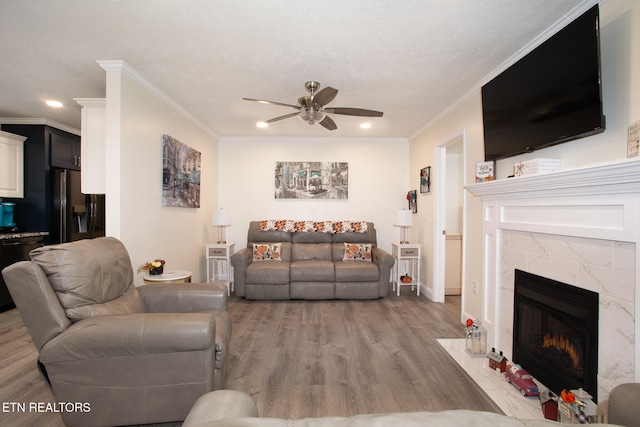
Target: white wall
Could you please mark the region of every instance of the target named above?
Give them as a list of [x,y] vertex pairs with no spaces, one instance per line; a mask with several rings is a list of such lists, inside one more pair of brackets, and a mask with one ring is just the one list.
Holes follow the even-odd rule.
[[[603,104],[607,121],[607,130],[602,134],[574,141],[528,154],[499,161],[497,165],[498,179],[511,174],[513,164],[524,159],[540,157],[561,158],[563,168],[572,168],[625,159],[626,155],[626,138],[628,125],[640,119],[640,27],[640,3],[633,0],[606,1],[600,6],[601,22],[601,49],[603,85]],[[435,147],[448,141],[466,128],[466,164],[465,183],[474,183],[475,162],[484,160],[481,99],[479,89],[444,117],[432,124],[423,132],[410,141],[410,174],[413,186],[419,169],[434,162]],[[463,314],[482,320],[484,306],[482,298],[484,287],[482,265],[483,244],[482,237],[482,206],[479,199],[465,192],[465,237],[463,241],[465,257],[463,292]],[[419,195],[418,206],[424,209],[422,225],[411,229],[411,233],[424,245],[426,258],[427,272],[431,270],[433,231],[434,194]],[[473,294],[471,283],[476,280],[481,284],[478,294]],[[433,286],[427,273],[428,288]],[[432,169],[432,176],[438,172]]]
[[[465,140],[467,161],[464,173],[464,185],[475,182],[475,159],[483,158],[483,131],[480,93],[472,97],[423,133],[410,142],[410,163],[411,177],[418,177],[417,173],[422,167],[435,164],[435,147],[442,146],[458,140],[464,136]],[[481,215],[482,203],[465,191],[463,197],[463,203],[465,208],[462,233],[464,234],[463,244],[466,270],[463,274],[463,300],[466,304],[465,313],[479,319],[482,318],[482,300],[469,295],[472,286],[466,286],[473,281],[482,282],[482,220]],[[423,209],[420,215],[420,223],[411,229],[413,241],[417,241],[423,245],[423,263],[422,280],[426,285],[429,293],[433,293],[433,276],[434,262],[433,241],[434,233],[440,233],[442,230],[434,230],[434,211],[437,199],[446,200],[437,192],[446,190],[440,188],[437,179],[438,170],[432,166],[432,193],[418,195],[418,206]]]
[[[378,246],[390,252],[392,242],[399,242],[400,230],[392,225],[396,209],[407,208],[406,194],[409,189],[418,189],[417,185],[409,188],[409,172],[407,168],[408,148],[409,144],[406,139],[387,139],[379,140],[322,138],[219,138],[219,205],[230,212],[232,226],[227,228],[226,241],[236,243],[236,249],[246,246],[248,225],[251,220],[278,219],[309,220],[367,220],[375,223],[378,239]],[[279,161],[294,161],[349,162],[349,200],[274,199],[275,183],[274,178],[275,164]]]
[[[218,196],[217,166],[218,162],[217,141],[160,97],[126,74],[115,72],[107,72],[107,139],[108,177],[106,201],[107,205],[107,234],[119,238],[126,246],[135,269],[145,262],[158,258],[166,260],[166,269],[182,269],[192,271],[193,281],[205,280],[204,245],[210,241],[211,218]],[[168,134],[201,152],[201,181],[200,208],[162,207],[162,174],[163,164],[162,151],[164,134]],[[136,284],[142,284],[142,274],[135,277]]]

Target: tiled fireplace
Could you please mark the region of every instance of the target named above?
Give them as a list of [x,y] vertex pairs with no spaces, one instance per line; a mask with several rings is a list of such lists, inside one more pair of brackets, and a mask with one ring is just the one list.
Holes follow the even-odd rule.
[[640,381],[640,350],[636,349],[636,343],[640,343],[640,328],[636,328],[635,319],[640,317],[640,279],[637,274],[639,258],[636,248],[640,234],[640,161],[635,160],[574,170],[566,170],[549,174],[528,176],[477,184],[466,187],[474,194],[482,198],[484,221],[484,311],[482,322],[489,331],[489,346],[502,350],[510,360],[512,355],[513,301],[515,269],[521,270],[595,292],[599,293],[598,402],[605,399],[616,384]]

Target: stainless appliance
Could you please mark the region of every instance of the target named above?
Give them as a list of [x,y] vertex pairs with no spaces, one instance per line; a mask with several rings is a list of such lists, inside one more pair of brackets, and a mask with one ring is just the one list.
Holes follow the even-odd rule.
[[81,173],[77,171],[64,169],[54,169],[53,174],[53,204],[52,213],[55,219],[54,223],[51,228],[51,243],[61,243],[90,238],[105,236],[105,195],[85,194],[81,192]]

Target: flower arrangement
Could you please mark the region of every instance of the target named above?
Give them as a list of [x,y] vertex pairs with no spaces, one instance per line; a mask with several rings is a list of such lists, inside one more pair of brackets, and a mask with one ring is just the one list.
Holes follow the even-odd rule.
[[164,260],[157,259],[151,262],[146,262],[138,268],[137,272],[138,274],[142,272],[147,272],[151,275],[159,275],[163,273],[163,269],[165,262]]

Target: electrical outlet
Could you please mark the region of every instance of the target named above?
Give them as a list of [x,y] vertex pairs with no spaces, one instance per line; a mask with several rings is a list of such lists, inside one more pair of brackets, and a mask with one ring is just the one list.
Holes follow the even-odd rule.
[[478,281],[473,280],[473,293],[477,295],[479,291],[479,288]]

